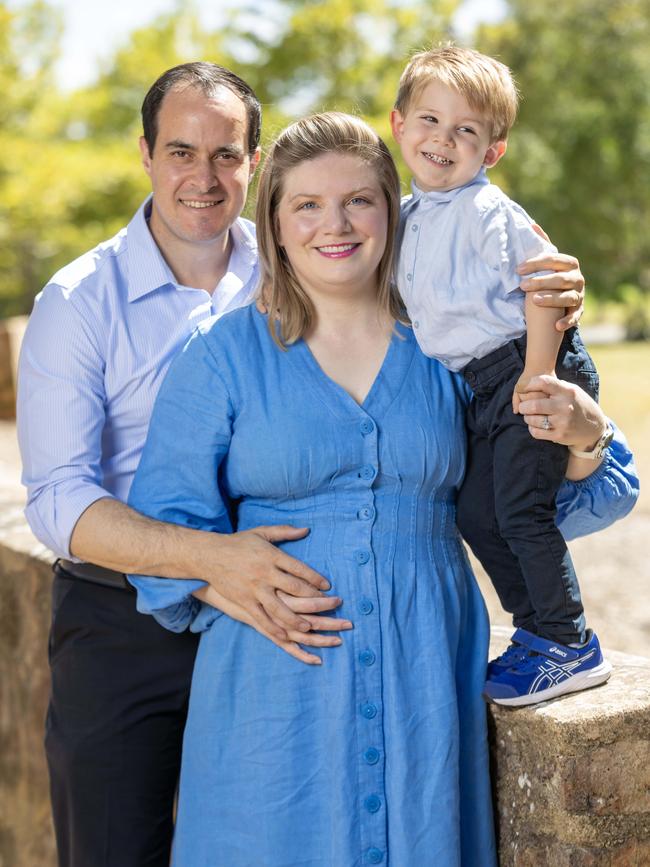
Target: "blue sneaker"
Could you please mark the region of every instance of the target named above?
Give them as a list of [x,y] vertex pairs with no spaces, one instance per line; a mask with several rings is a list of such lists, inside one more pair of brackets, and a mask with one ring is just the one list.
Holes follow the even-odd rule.
[[489,700],[495,703],[508,706],[522,706],[536,703],[599,685],[608,679],[612,670],[612,665],[603,658],[597,637],[591,630],[587,631],[585,643],[576,648],[549,641],[519,628],[513,636],[513,641],[527,649],[528,653],[525,658],[486,682],[483,695]]
[[502,654],[489,662],[487,667],[486,680],[489,681],[501,674],[511,667],[523,661],[528,655],[529,651],[527,647],[515,641],[515,637],[513,634],[512,642]]

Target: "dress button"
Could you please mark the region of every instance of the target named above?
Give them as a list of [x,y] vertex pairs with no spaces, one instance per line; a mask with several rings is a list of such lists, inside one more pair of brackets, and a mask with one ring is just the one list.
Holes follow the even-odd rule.
[[367,859],[368,863],[373,864],[380,864],[383,860],[383,855],[382,851],[373,847],[367,850]]
[[364,718],[369,719],[373,719],[377,715],[378,709],[374,703],[369,702],[361,705],[361,713]]
[[374,606],[371,600],[367,598],[363,598],[358,601],[357,606],[359,612],[364,615],[369,615],[373,610]]
[[376,813],[381,807],[381,802],[380,798],[376,795],[371,795],[365,799],[364,804],[365,808],[371,813]]
[[375,512],[374,507],[362,507],[357,513],[357,518],[360,520],[370,520],[374,518]]
[[368,480],[372,480],[375,475],[375,468],[371,465],[364,465],[360,470],[358,474],[361,479]]
[[364,753],[364,759],[368,764],[373,765],[379,761],[380,755],[379,751],[375,748],[370,747]]
[[369,419],[366,419],[361,422],[360,427],[361,432],[364,436],[369,434],[373,432],[375,428],[373,421]]
[[360,565],[364,565],[369,561],[370,557],[370,553],[366,550],[359,550],[355,552],[355,558],[356,562]]
[[371,649],[367,649],[359,653],[359,661],[364,665],[369,667],[374,664],[376,660],[376,655]]

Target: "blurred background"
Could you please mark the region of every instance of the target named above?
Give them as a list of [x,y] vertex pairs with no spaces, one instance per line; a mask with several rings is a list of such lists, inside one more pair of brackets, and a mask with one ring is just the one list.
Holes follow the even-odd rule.
[[[320,2],[285,0],[176,0],[115,0],[92,3],[82,0],[0,0],[0,319],[30,312],[35,294],[57,269],[125,225],[149,189],[137,151],[141,102],[148,87],[164,69],[187,60],[206,59],[231,67],[252,85],[264,104],[264,143],[295,116],[331,107],[361,114],[380,131],[398,157],[389,135],[388,117],[405,59],[414,51],[449,38],[496,56],[513,69],[523,96],[506,157],[490,175],[542,225],[560,249],[579,256],[588,286],[584,331],[602,374],[602,405],[629,435],[643,477],[650,466],[650,19],[650,0],[466,0],[327,0]],[[609,647],[650,655],[650,606],[646,601],[650,572],[642,546],[650,528],[650,501],[644,494],[631,519],[582,543],[575,549],[588,607],[594,609],[600,636]],[[499,607],[490,602],[495,620],[500,621]],[[400,164],[405,192],[410,180]]]

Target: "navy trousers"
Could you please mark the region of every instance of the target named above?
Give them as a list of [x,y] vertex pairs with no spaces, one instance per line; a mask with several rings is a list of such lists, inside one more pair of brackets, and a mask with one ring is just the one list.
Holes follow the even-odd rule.
[[[504,609],[512,614],[514,624],[548,639],[566,644],[583,641],[585,621],[577,578],[565,541],[557,528],[555,498],[566,472],[569,451],[563,446],[532,438],[522,416],[513,414],[511,403],[513,389],[523,370],[526,340],[524,336],[467,365],[462,372],[474,395],[467,413],[468,441],[468,461],[466,474],[458,499],[458,522],[459,530],[490,577]],[[556,369],[557,377],[578,384],[593,397],[598,399],[598,377],[593,363],[575,328],[564,334]]]
[[70,576],[57,565],[53,585],[53,606],[50,638],[51,696],[47,717],[45,745],[50,774],[52,806],[60,867],[168,867],[173,829],[173,813],[191,678],[198,636],[188,633],[174,634],[161,627],[152,617],[137,613],[135,592],[90,583]]

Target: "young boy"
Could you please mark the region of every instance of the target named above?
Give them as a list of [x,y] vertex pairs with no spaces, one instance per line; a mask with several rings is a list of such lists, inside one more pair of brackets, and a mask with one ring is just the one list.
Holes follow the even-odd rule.
[[[516,631],[506,652],[488,665],[485,696],[506,706],[530,704],[603,683],[612,670],[602,656],[596,635],[587,629],[576,575],[565,543],[555,524],[555,497],[568,465],[568,449],[552,442],[534,439],[517,409],[532,376],[554,373],[581,386],[597,399],[598,376],[575,328],[563,335],[554,326],[562,311],[538,307],[520,290],[515,266],[551,247],[536,234],[527,213],[487,179],[486,171],[505,154],[508,133],[517,113],[517,91],[507,66],[472,50],[447,45],[412,57],[401,78],[391,126],[405,161],[414,176],[413,195],[403,203],[403,231],[397,280],[422,350],[452,370],[461,372],[474,394],[468,413],[469,450],[467,472],[458,501],[458,527],[490,576],[504,608],[512,613]],[[599,458],[613,437],[609,430],[591,452],[578,455]],[[547,415],[543,427],[552,428]]]

